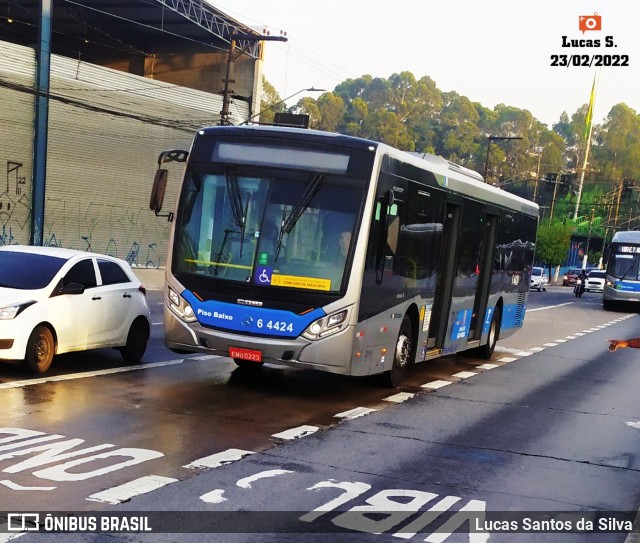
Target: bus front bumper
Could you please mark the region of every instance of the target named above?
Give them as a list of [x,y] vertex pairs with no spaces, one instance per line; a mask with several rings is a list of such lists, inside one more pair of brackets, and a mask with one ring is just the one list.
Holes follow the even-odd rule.
[[353,346],[354,326],[348,326],[342,331],[323,340],[311,341],[302,337],[292,338],[273,338],[249,336],[218,330],[214,330],[201,326],[198,322],[186,323],[177,318],[173,312],[165,306],[165,345],[170,349],[177,352],[199,352],[229,357],[229,349],[233,347],[261,352],[262,362],[282,364],[291,367],[313,369],[341,374],[351,374],[351,357]]

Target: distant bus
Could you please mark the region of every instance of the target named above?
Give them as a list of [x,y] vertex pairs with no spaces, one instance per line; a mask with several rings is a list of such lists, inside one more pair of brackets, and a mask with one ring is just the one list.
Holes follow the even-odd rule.
[[[605,254],[606,277],[603,295],[603,307],[608,310],[616,308],[627,302],[640,302],[640,231],[621,231],[614,234],[612,241]],[[636,308],[640,309],[640,303]]]
[[[256,369],[266,362],[356,376],[378,375],[389,386],[399,386],[410,364],[469,349],[490,359],[499,337],[507,337],[523,325],[534,253],[538,205],[486,184],[479,174],[437,156],[406,153],[374,141],[304,129],[256,126],[202,128],[196,135],[190,152],[173,150],[160,153],[159,165],[174,160],[187,162],[175,212],[168,215],[172,225],[166,269],[165,316],[165,344],[174,351],[212,353],[231,357],[240,368]],[[167,170],[159,166],[149,207],[159,215],[167,180]]]

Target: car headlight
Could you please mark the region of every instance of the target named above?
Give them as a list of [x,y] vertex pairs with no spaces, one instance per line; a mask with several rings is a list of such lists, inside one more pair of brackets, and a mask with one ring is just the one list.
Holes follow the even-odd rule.
[[168,304],[170,309],[182,320],[186,322],[195,322],[197,319],[192,308],[188,302],[170,287],[168,287]]
[[302,335],[307,339],[314,340],[320,339],[336,333],[344,329],[348,323],[348,309],[345,309],[321,318],[311,323]]
[[12,320],[18,315],[25,309],[30,306],[36,303],[35,301],[30,301],[7,306],[0,308],[0,320]]

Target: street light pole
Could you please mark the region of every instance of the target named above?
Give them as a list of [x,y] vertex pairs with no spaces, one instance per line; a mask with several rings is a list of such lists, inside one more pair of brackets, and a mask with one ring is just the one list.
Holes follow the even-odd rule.
[[241,39],[245,41],[279,41],[286,42],[287,38],[283,36],[260,35],[256,36],[234,34],[230,36],[230,45],[226,68],[226,72],[224,82],[224,88],[222,92],[223,96],[223,105],[220,114],[220,125],[229,125],[231,95],[234,91],[229,88],[229,83],[236,83],[232,78],[232,63],[242,54],[243,50],[241,49],[236,53],[236,44],[237,40]]
[[494,141],[520,140],[524,138],[518,136],[487,136],[488,141],[486,158],[485,163],[484,172],[485,184],[488,173],[491,143]]
[[241,125],[247,124],[257,117],[259,117],[262,113],[270,110],[286,102],[292,98],[303,92],[326,92],[326,89],[314,88],[312,85],[312,87],[301,89],[289,96],[275,103],[260,111],[241,123]]
[[542,151],[538,154],[539,161],[538,159],[538,164],[536,173],[536,177],[534,187],[533,202],[535,203],[536,201],[538,185],[540,174]]

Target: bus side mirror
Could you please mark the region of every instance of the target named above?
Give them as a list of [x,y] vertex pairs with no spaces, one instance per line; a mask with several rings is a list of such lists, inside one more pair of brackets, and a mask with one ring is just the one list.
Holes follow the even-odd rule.
[[158,216],[160,211],[162,210],[168,177],[168,169],[158,168],[155,174],[151,194],[149,208]]

